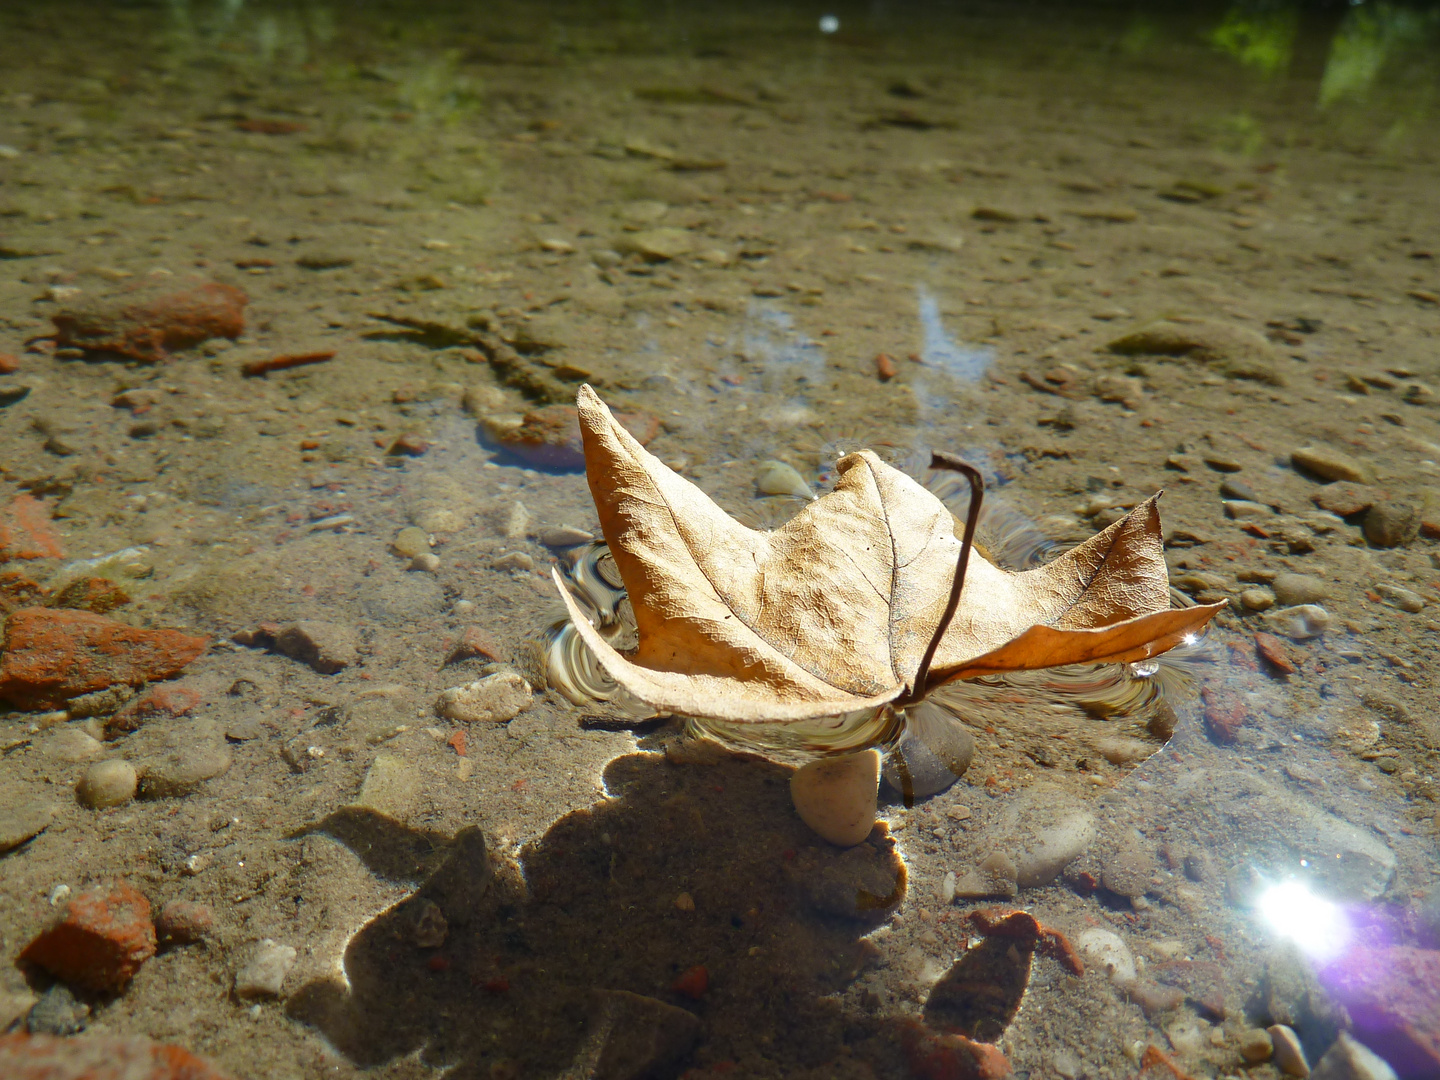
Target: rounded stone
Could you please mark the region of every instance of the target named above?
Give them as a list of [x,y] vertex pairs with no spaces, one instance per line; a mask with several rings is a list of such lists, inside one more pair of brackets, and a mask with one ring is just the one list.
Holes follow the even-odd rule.
[[1276,633],[1297,640],[1306,640],[1321,636],[1329,628],[1331,617],[1324,607],[1313,604],[1305,604],[1268,611],[1264,617],[1266,624]]
[[392,543],[392,550],[399,556],[412,559],[430,551],[429,538],[425,531],[415,526],[411,526],[400,530]]
[[129,801],[135,796],[139,777],[134,766],[126,760],[113,759],[92,764],[85,772],[76,788],[76,795],[81,804],[96,810],[119,806]]
[[1106,889],[1119,895],[1132,898],[1142,896],[1149,889],[1152,877],[1156,870],[1155,857],[1147,848],[1139,835],[1133,832],[1123,837],[1115,849],[1102,859],[1102,884]]
[[1112,981],[1122,984],[1133,982],[1137,976],[1134,956],[1123,940],[1112,931],[1097,926],[1082,931],[1075,941],[1081,952],[1096,965],[1108,972]]
[[1387,548],[1407,545],[1418,537],[1420,525],[1420,511],[1415,505],[1397,500],[1383,499],[1375,503],[1368,511],[1363,520],[1363,530],[1366,538],[1373,546]]
[[1328,597],[1329,591],[1327,584],[1319,578],[1311,575],[1287,572],[1278,574],[1270,586],[1276,602],[1286,607],[1318,603]]
[[926,725],[923,731],[907,728],[895,745],[885,754],[882,772],[886,784],[909,802],[930,797],[946,790],[969,769],[975,752],[975,737],[964,724],[950,717],[945,724]]
[[874,824],[877,806],[880,759],[878,751],[871,749],[854,754],[818,760],[801,767],[792,775],[790,785],[792,800],[801,819],[821,837],[840,846],[849,847],[865,841]]
[[1257,612],[1264,611],[1272,607],[1277,600],[1271,589],[1258,587],[1245,590],[1239,595],[1239,601],[1242,607],[1251,612]]

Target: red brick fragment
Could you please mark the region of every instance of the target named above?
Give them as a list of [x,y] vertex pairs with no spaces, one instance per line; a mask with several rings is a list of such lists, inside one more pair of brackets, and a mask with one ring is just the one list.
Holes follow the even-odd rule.
[[299,133],[308,131],[308,125],[304,122],[274,119],[254,118],[248,118],[236,122],[236,128],[240,131],[270,135],[279,135]]
[[22,493],[14,497],[9,507],[0,514],[0,559],[64,558],[64,552],[58,537],[52,529],[43,503],[29,494]]
[[156,935],[148,899],[122,879],[85,891],[70,899],[59,921],[36,937],[20,954],[19,961],[37,966],[72,986],[99,992],[121,991],[156,950]]
[[708,989],[708,971],[704,965],[698,965],[690,968],[681,973],[673,982],[671,988],[674,992],[693,1000],[700,1000],[706,993]]
[[242,374],[247,377],[262,376],[273,371],[277,371],[329,361],[337,354],[333,349],[312,352],[293,354],[283,354],[263,360],[252,361],[242,366]]
[[430,443],[414,433],[406,433],[401,435],[391,444],[386,452],[388,456],[405,456],[416,457],[423,456],[430,448]]
[[1194,1080],[1189,1074],[1185,1072],[1166,1054],[1152,1044],[1147,1046],[1141,1058],[1140,1065],[1139,1080]]
[[467,757],[467,736],[465,730],[459,728],[446,740],[446,744],[452,747],[459,757]]
[[1254,636],[1257,655],[1275,670],[1285,675],[1295,674],[1300,671],[1299,663],[1289,648],[1280,638],[1266,632],[1257,632]]
[[207,649],[209,637],[189,635],[173,629],[139,629],[91,612],[26,607],[11,614],[5,622],[4,651],[0,659],[0,698],[27,709],[56,707],[76,696],[118,684],[133,685],[172,678]]
[[1083,976],[1084,967],[1078,953],[1063,933],[1043,925],[1030,913],[1018,910],[1001,908],[972,910],[965,918],[985,937],[995,936],[1014,940],[1055,960],[1074,976]]
[[141,1038],[89,1034],[73,1037],[17,1033],[0,1036],[0,1075],[9,1080],[227,1080],[226,1076],[208,1063],[177,1046],[157,1043]]
[[895,377],[898,371],[895,361],[888,354],[881,352],[875,358],[877,376],[881,382],[886,382]]
[[913,1020],[899,1022],[899,1035],[911,1073],[919,1080],[1002,1080],[1013,1072],[1009,1062],[995,1045],[974,1041],[960,1034],[936,1032]]
[[57,312],[52,318],[57,330],[57,345],[114,353],[147,363],[163,361],[171,350],[190,347],[215,337],[235,339],[243,332],[246,294],[232,285],[209,283],[192,289],[146,298],[101,303]]
[[103,614],[129,603],[132,598],[124,588],[109,579],[98,577],[88,577],[70,583],[50,600],[48,606],[59,608],[82,610]]
[[20,608],[36,606],[43,603],[47,594],[47,590],[18,570],[0,571],[0,619]]
[[[508,451],[532,464],[546,468],[567,469],[584,467],[584,455],[576,407],[563,405],[549,405],[526,413],[520,427],[489,430],[491,437]],[[659,417],[651,413],[639,411],[616,411],[613,418],[644,446],[659,434],[661,423]]]
[[187,944],[197,942],[208,936],[214,930],[214,911],[209,905],[191,901],[173,900],[166,903],[155,920],[155,926],[160,941],[169,944]]
[[1248,714],[1243,703],[1231,695],[1213,687],[1204,687],[1201,691],[1201,698],[1204,705],[1203,718],[1208,732],[1215,742],[1230,743],[1235,741],[1240,730],[1248,721]]
[[483,659],[489,661],[499,661],[501,656],[499,647],[487,633],[478,627],[468,626],[464,631],[449,653],[445,661],[445,666],[470,659]]
[[20,364],[19,358],[12,354],[6,353],[0,353],[0,374],[12,374],[19,370]]
[[1402,1077],[1440,1077],[1440,951],[1403,945],[1359,948],[1349,951],[1322,973],[1326,987],[1353,1020],[1353,1034],[1371,1047],[1385,1049],[1385,1057]]
[[201,701],[201,694],[193,688],[182,686],[157,686],[134,698],[121,709],[106,720],[104,726],[107,738],[113,738],[139,729],[147,721],[163,717],[177,717],[192,711]]

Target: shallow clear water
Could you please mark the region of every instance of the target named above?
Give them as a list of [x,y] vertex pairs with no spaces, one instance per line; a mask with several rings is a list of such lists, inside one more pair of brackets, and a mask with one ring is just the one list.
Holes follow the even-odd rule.
[[[0,27],[0,608],[8,616],[1,721],[0,1022],[57,1033],[65,979],[17,958],[75,894],[123,876],[159,910],[176,900],[210,905],[214,924],[195,944],[165,943],[121,993],[78,989],[92,1038],[132,1034],[182,1046],[234,1077],[917,1077],[982,1075],[977,1060],[1031,1077],[1281,1076],[1286,1025],[1312,1066],[1366,1045],[1404,1076],[1440,1076],[1435,658],[1440,598],[1440,202],[1436,177],[1439,16],[1428,6],[1356,5],[333,5],[175,2],[8,6]],[[588,381],[668,465],[748,527],[773,530],[834,485],[837,458],[864,447],[923,482],[963,520],[965,482],[925,468],[934,449],[962,455],[987,482],[979,551],[1012,571],[1048,563],[1158,490],[1174,603],[1230,601],[1204,637],[1154,663],[987,676],[946,691],[941,709],[757,729],[662,716],[613,686],[566,623],[549,571],[558,566],[619,647],[634,645],[634,621],[564,420],[540,450],[515,440]],[[104,593],[108,619],[211,637],[175,680],[195,701],[132,724],[31,692],[14,610],[82,608]],[[795,815],[789,776],[808,759],[873,744],[888,753],[874,833],[848,850],[823,841]],[[115,306],[217,282],[244,290],[243,326],[146,346]],[[446,691],[517,670],[536,692],[509,720],[457,714]],[[98,811],[76,799],[76,782],[111,758],[136,766],[141,796]],[[253,991],[246,965],[270,941],[297,950],[277,992]],[[304,620],[337,649],[339,668],[284,645],[280,628]],[[1021,908],[1074,945],[1083,975],[1051,937],[976,912]],[[108,309],[98,337],[67,337],[65,311]]]

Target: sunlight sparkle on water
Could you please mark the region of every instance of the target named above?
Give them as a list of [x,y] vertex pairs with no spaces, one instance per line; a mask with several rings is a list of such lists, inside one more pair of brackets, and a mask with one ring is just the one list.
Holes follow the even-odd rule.
[[1339,954],[1349,942],[1350,928],[1341,909],[1333,902],[1315,894],[1299,881],[1289,881],[1271,887],[1260,896],[1257,907],[1265,921],[1278,936],[1292,940],[1309,956],[1316,959],[1325,959]]

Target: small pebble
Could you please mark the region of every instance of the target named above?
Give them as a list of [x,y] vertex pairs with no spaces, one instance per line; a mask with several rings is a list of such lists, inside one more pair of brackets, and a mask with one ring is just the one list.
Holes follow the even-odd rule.
[[515,671],[501,671],[465,685],[450,688],[442,692],[437,700],[436,711],[442,717],[463,722],[482,722],[505,723],[530,706],[533,700],[533,693],[529,684]]
[[802,477],[792,466],[778,460],[767,460],[758,465],[755,478],[756,489],[763,495],[788,495],[808,500],[816,499],[814,493]]
[[877,805],[880,758],[878,751],[873,750],[817,760],[796,770],[789,781],[792,801],[801,819],[821,837],[839,846],[848,847],[864,842],[874,824]]
[[955,896],[967,899],[994,897],[1012,898],[1018,894],[1017,880],[1018,872],[1015,862],[1002,852],[993,852],[955,881]]
[[425,552],[414,557],[409,564],[408,570],[435,574],[441,566],[441,559],[432,552]]
[[1253,588],[1242,591],[1239,596],[1239,601],[1242,607],[1251,612],[1261,612],[1273,607],[1276,601],[1274,593],[1269,588]]
[[1253,502],[1258,501],[1255,493],[1248,485],[1241,481],[1232,477],[1224,481],[1220,488],[1220,493],[1224,499],[1248,501]]
[[1388,548],[1408,545],[1419,535],[1421,513],[1415,505],[1397,500],[1380,499],[1366,512],[1363,522],[1363,529],[1366,540],[1376,547]]
[[1262,1029],[1255,1028],[1242,1031],[1239,1036],[1239,1053],[1248,1064],[1259,1064],[1270,1059],[1274,1051],[1272,1040],[1268,1032]]
[[1292,451],[1291,458],[1292,464],[1299,469],[1329,481],[1349,481],[1357,483],[1370,483],[1369,472],[1360,462],[1338,451],[1324,447],[1304,447]]
[[1248,520],[1273,517],[1275,512],[1269,507],[1261,503],[1251,501],[1235,499],[1223,500],[1224,511],[1231,520]]
[[542,545],[552,548],[567,548],[594,541],[594,536],[591,532],[577,527],[566,525],[541,528],[535,536]]
[[1092,927],[1081,932],[1075,940],[1075,944],[1084,955],[1103,970],[1107,970],[1113,982],[1123,984],[1134,982],[1136,975],[1135,960],[1129,948],[1119,936],[1112,931],[1098,927]]
[[1298,573],[1284,572],[1277,575],[1271,583],[1271,589],[1277,602],[1284,607],[1317,603],[1329,597],[1329,588],[1323,580],[1317,577]]
[[279,997],[285,978],[296,961],[297,953],[295,948],[281,944],[271,939],[264,939],[258,943],[246,964],[236,975],[235,992],[240,998]]
[[1303,1078],[1308,1077],[1311,1071],[1302,1046],[1295,1031],[1287,1025],[1275,1024],[1267,1029],[1272,1041],[1275,1065],[1286,1075]]
[[1102,884],[1106,889],[1119,895],[1132,898],[1142,896],[1150,886],[1150,879],[1157,869],[1155,858],[1138,834],[1131,832],[1125,836],[1111,853],[1103,859]]
[[1262,617],[1275,633],[1297,640],[1306,640],[1320,636],[1327,630],[1331,622],[1331,617],[1324,607],[1313,604],[1306,604],[1271,610]]
[[413,930],[413,941],[417,947],[431,949],[443,946],[448,934],[448,923],[439,907],[433,900],[422,899],[418,901]]
[[128,761],[114,759],[94,764],[87,769],[76,788],[76,796],[83,806],[98,810],[119,806],[129,801],[135,796],[138,783],[138,772]]
[[956,895],[957,881],[956,875],[952,870],[945,874],[941,884],[940,893],[940,897],[943,903],[947,904],[952,903]]
[[392,544],[392,550],[399,556],[412,559],[430,551],[430,545],[429,538],[426,532],[418,527],[411,526],[400,530]]
[[341,624],[311,620],[303,620],[284,628],[275,638],[275,650],[307,664],[321,674],[334,674],[358,661],[358,635],[351,627]]
[[1374,586],[1374,591],[1384,599],[1386,603],[1403,611],[1411,613],[1419,613],[1425,608],[1426,602],[1419,594],[1408,589],[1386,583],[1379,583]]
[[500,571],[508,571],[533,572],[536,567],[533,557],[526,552],[516,551],[507,553],[494,560],[491,567]]
[[79,1000],[62,981],[49,988],[35,1003],[25,1020],[25,1030],[32,1034],[46,1034],[60,1036],[70,1036],[82,1031],[87,1025],[91,1010],[87,1004]]
[[694,912],[696,908],[695,903],[691,895],[687,892],[682,892],[677,896],[673,902],[675,908],[682,912],[690,913]]

